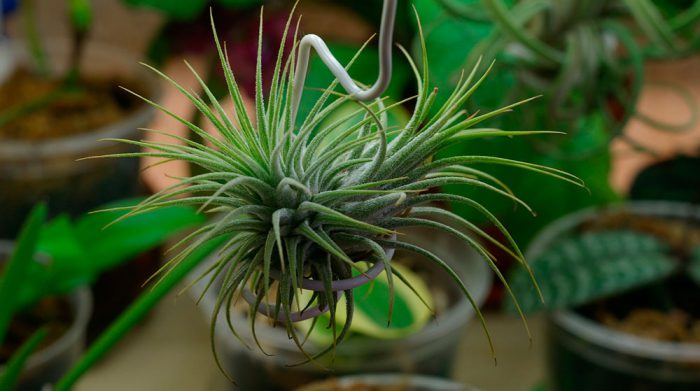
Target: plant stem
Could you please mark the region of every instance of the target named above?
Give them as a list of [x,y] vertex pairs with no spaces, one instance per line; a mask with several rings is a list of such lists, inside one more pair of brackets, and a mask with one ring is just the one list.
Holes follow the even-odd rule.
[[69,0],[69,11],[73,29],[73,50],[69,70],[65,77],[65,88],[72,89],[76,88],[80,80],[80,63],[87,35],[89,31],[92,21],[92,8],[89,0]]
[[46,53],[39,37],[36,20],[36,9],[34,0],[23,0],[21,4],[21,11],[22,21],[24,28],[29,52],[33,59],[37,74],[44,78],[49,76],[50,70]]
[[513,19],[508,10],[501,0],[482,0],[482,4],[491,13],[493,18],[504,32],[529,49],[547,63],[555,65],[563,63],[563,54],[552,47],[536,38],[531,35],[524,29]]
[[143,294],[124,312],[120,316],[88,349],[78,363],[71,368],[55,386],[54,391],[69,391],[75,383],[139,322],[146,315],[177,285],[210,254],[224,243],[227,238],[221,237],[209,241],[199,247],[190,255],[166,274],[162,278],[153,288]]

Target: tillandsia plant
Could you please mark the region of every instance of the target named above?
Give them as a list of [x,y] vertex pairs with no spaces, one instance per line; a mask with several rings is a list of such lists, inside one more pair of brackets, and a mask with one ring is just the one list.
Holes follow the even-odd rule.
[[[183,179],[177,185],[153,195],[127,213],[126,217],[172,205],[194,205],[217,216],[176,245],[181,250],[169,263],[173,267],[213,238],[226,238],[214,264],[199,278],[208,279],[209,289],[217,278],[222,278],[214,317],[230,312],[232,304],[240,299],[248,302],[252,319],[256,311],[284,325],[289,335],[304,353],[303,338],[293,324],[328,311],[333,322],[336,306],[342,295],[347,300],[345,326],[331,338],[334,342],[320,352],[307,353],[310,360],[330,351],[346,336],[353,316],[353,289],[385,272],[391,288],[393,279],[405,279],[391,262],[395,248],[414,252],[431,260],[451,275],[471,301],[470,292],[442,259],[429,251],[404,241],[395,230],[408,226],[427,226],[456,236],[480,253],[503,281],[493,257],[476,237],[492,242],[522,262],[523,256],[514,241],[504,246],[470,222],[444,209],[423,205],[435,201],[452,201],[467,204],[493,221],[508,238],[507,231],[490,212],[474,199],[440,192],[425,192],[450,183],[487,189],[495,195],[528,207],[497,179],[478,169],[478,165],[503,165],[533,171],[580,185],[578,179],[566,173],[538,165],[489,156],[459,156],[443,159],[432,159],[445,146],[484,137],[524,135],[549,132],[516,132],[478,127],[481,122],[510,111],[526,101],[515,103],[487,113],[467,113],[462,108],[487,77],[473,69],[462,78],[441,107],[432,107],[438,92],[429,86],[427,57],[423,55],[422,74],[402,47],[417,79],[417,93],[411,118],[405,126],[391,128],[386,125],[386,114],[392,107],[379,98],[390,76],[393,21],[396,0],[386,0],[379,42],[381,63],[378,82],[366,91],[355,84],[318,36],[308,35],[298,41],[290,16],[285,33],[294,34],[295,49],[286,57],[282,38],[268,96],[263,96],[261,58],[259,50],[254,113],[247,113],[228,58],[214,30],[214,37],[235,111],[226,113],[205,83],[199,78],[206,99],[191,93],[155,69],[185,95],[219,134],[212,135],[154,102],[148,102],[186,125],[202,142],[172,136],[174,143],[122,141],[149,148],[150,152],[113,155],[109,157],[133,157],[152,156],[186,161],[201,168],[202,173]],[[317,50],[336,77],[306,117],[296,118],[311,47]],[[357,111],[326,126],[319,126],[336,108],[350,101],[357,103]],[[361,260],[372,266],[351,277]],[[349,94],[334,91],[339,82]],[[302,300],[301,290],[314,292]],[[471,230],[475,236],[464,234],[462,229]],[[472,300],[482,324],[483,318]],[[255,322],[250,322],[255,336]]]

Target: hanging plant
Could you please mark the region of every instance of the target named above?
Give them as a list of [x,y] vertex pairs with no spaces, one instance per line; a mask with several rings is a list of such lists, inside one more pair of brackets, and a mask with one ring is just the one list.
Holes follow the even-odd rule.
[[[173,205],[195,205],[216,217],[177,244],[179,252],[168,264],[173,268],[213,238],[226,238],[215,263],[199,278],[209,280],[208,290],[217,278],[222,280],[212,324],[212,335],[220,313],[228,314],[233,302],[247,300],[252,318],[256,311],[284,325],[291,339],[304,351],[302,338],[293,323],[328,313],[333,324],[339,299],[345,297],[345,323],[337,333],[335,327],[328,349],[308,355],[310,360],[330,351],[346,336],[353,319],[354,289],[385,273],[389,293],[388,319],[393,311],[393,279],[407,281],[391,261],[395,249],[407,250],[428,258],[452,276],[470,301],[472,296],[450,267],[438,255],[403,240],[396,230],[408,226],[425,226],[454,235],[476,250],[504,282],[493,257],[476,237],[496,244],[524,264],[522,254],[512,239],[507,247],[463,218],[443,209],[422,205],[435,201],[449,201],[467,204],[494,222],[508,239],[510,235],[494,216],[475,199],[427,190],[450,184],[486,189],[505,200],[527,206],[497,179],[476,168],[481,165],[507,166],[532,171],[580,185],[578,178],[558,170],[504,158],[476,155],[434,159],[436,153],[447,146],[483,137],[547,134],[552,132],[516,132],[478,127],[482,122],[516,108],[528,100],[514,103],[490,112],[470,114],[461,109],[489,74],[479,74],[476,67],[463,77],[441,107],[432,107],[438,92],[428,84],[428,63],[424,53],[421,73],[403,48],[418,83],[414,109],[406,126],[390,127],[387,122],[387,112],[404,101],[390,104],[380,96],[390,79],[392,34],[396,0],[385,1],[382,28],[379,39],[380,69],[378,81],[367,90],[355,84],[318,36],[310,35],[294,40],[296,46],[289,56],[284,55],[292,18],[287,23],[267,96],[263,94],[261,47],[258,48],[254,113],[247,113],[231,65],[214,30],[215,41],[235,112],[226,113],[206,84],[197,75],[207,99],[192,94],[156,69],[152,69],[186,95],[219,134],[212,135],[154,102],[147,102],[186,125],[202,142],[170,136],[183,144],[118,140],[156,151],[113,155],[109,157],[154,157],[182,160],[200,167],[202,173],[182,180],[177,185],[157,193],[130,210],[126,217]],[[308,114],[298,119],[297,115],[312,47],[338,79],[326,89]],[[340,106],[353,102],[356,110],[327,122]],[[348,94],[334,91],[340,83]],[[359,266],[359,262],[370,264],[367,271]],[[472,299],[482,325],[484,320]],[[330,96],[340,97],[328,104]],[[234,335],[236,325],[229,323]]]

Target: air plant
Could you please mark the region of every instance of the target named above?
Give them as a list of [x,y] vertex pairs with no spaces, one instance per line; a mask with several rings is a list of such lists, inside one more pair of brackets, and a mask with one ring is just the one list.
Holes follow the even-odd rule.
[[[579,185],[577,177],[548,167],[491,156],[458,156],[434,160],[435,153],[447,146],[483,137],[506,137],[548,133],[544,131],[516,132],[478,127],[482,122],[516,108],[530,99],[484,113],[469,113],[462,109],[489,73],[478,75],[476,67],[464,75],[441,107],[433,107],[438,91],[429,86],[428,66],[424,47],[422,73],[402,47],[418,82],[413,113],[406,126],[388,128],[385,114],[394,107],[380,97],[391,72],[391,43],[396,0],[385,0],[382,30],[380,34],[380,76],[376,84],[367,90],[357,86],[332,56],[320,38],[309,34],[299,41],[290,16],[281,43],[267,97],[263,93],[260,45],[258,49],[254,113],[247,113],[229,59],[218,39],[213,22],[214,38],[235,111],[229,114],[194,70],[205,96],[193,94],[156,69],[151,68],[185,95],[219,134],[212,135],[156,103],[143,99],[188,127],[201,141],[185,139],[157,130],[149,130],[170,136],[174,143],[117,140],[147,148],[151,151],[108,156],[113,157],[153,157],[182,160],[199,167],[202,172],[148,198],[125,215],[125,217],[173,205],[194,205],[215,217],[174,246],[178,252],[167,265],[173,268],[211,239],[226,237],[213,265],[199,278],[208,280],[207,289],[213,289],[215,279],[221,281],[213,317],[229,313],[234,302],[247,300],[251,319],[258,312],[282,324],[300,349],[310,360],[330,351],[346,336],[353,316],[353,288],[369,281],[384,271],[391,288],[394,277],[406,281],[391,261],[395,248],[420,254],[446,271],[458,284],[475,309],[483,325],[484,320],[470,294],[453,270],[438,256],[418,246],[405,242],[395,230],[408,226],[424,226],[456,236],[479,253],[504,283],[493,257],[478,238],[491,242],[524,263],[522,253],[495,216],[474,198],[427,190],[450,184],[485,189],[505,199],[528,207],[496,178],[477,168],[481,165],[509,166],[540,173]],[[333,328],[333,343],[321,352],[305,353],[302,338],[293,324],[328,311],[333,325],[336,305],[343,295],[347,303],[346,323],[337,334]],[[315,48],[336,77],[306,117],[297,119],[297,113],[311,47]],[[435,201],[449,201],[467,204],[492,221],[510,241],[505,246],[467,220],[441,208],[424,205]],[[356,112],[325,126],[318,126],[340,106],[348,102],[356,102]],[[295,47],[288,56],[284,55],[287,34],[294,34]],[[351,277],[361,260],[370,264],[369,270],[359,269],[359,275]],[[349,94],[334,91],[339,82]],[[236,335],[235,325],[228,322],[232,333]],[[302,290],[314,292],[303,297]],[[250,322],[255,336],[255,322]],[[167,267],[162,278],[167,279]]]

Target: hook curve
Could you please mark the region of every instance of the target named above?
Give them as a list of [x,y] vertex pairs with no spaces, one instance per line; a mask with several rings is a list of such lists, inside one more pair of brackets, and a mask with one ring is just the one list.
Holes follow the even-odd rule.
[[392,48],[397,4],[397,0],[384,0],[379,37],[379,73],[376,82],[368,89],[364,90],[355,83],[343,66],[333,55],[324,40],[315,34],[306,34],[299,43],[299,51],[295,69],[291,108],[293,123],[294,123],[303,92],[312,48],[316,51],[322,61],[343,87],[354,99],[362,101],[372,100],[380,96],[387,88],[391,79],[392,69]]

